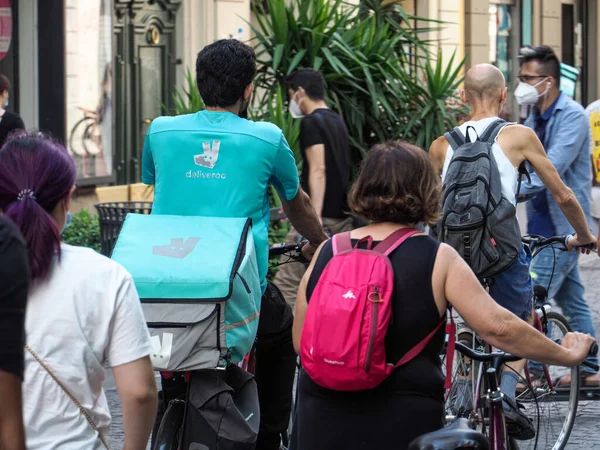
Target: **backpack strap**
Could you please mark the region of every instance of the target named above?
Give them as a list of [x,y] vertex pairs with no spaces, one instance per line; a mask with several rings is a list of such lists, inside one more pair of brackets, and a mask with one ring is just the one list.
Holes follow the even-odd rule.
[[387,256],[409,238],[415,234],[420,233],[420,230],[406,228],[402,228],[395,231],[377,245],[373,250],[383,254],[383,255]]
[[446,322],[446,317],[442,317],[440,321],[433,331],[432,331],[422,340],[417,344],[410,350],[395,364],[395,369],[409,362],[421,353],[440,329]]
[[334,256],[340,253],[352,250],[351,236],[351,232],[348,231],[343,233],[337,234],[333,236],[332,241],[333,254]]
[[[456,326],[452,312],[452,307],[448,306],[448,311],[450,318],[450,323],[447,325],[446,330],[449,337],[446,349],[446,374],[444,388],[449,391],[452,385],[453,361],[455,351],[456,335]],[[396,363],[394,367],[397,368],[409,362],[421,353],[437,333],[442,326],[447,323],[446,316],[444,316],[432,332],[431,332],[408,352]]]
[[352,248],[357,249],[358,249],[360,244],[364,242],[368,243],[367,244],[367,248],[368,250],[372,250],[372,248],[373,238],[369,235],[370,236],[366,236],[358,240],[358,241],[354,247]]
[[466,143],[466,139],[459,127],[455,127],[454,129],[449,132],[445,133],[444,136],[447,139],[453,150],[457,150],[460,147]]
[[491,123],[486,129],[481,138],[481,141],[486,142],[493,144],[499,133],[504,127],[508,123],[502,119],[498,119]]

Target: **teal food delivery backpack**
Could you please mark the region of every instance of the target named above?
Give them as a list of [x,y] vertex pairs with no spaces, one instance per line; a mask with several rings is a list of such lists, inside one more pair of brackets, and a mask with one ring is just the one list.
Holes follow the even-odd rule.
[[182,216],[128,214],[111,256],[131,273],[140,297],[145,318],[151,334],[154,351],[151,356],[154,369],[164,371],[182,371],[221,368],[240,361],[251,349],[257,332],[261,297],[258,269],[250,219]]

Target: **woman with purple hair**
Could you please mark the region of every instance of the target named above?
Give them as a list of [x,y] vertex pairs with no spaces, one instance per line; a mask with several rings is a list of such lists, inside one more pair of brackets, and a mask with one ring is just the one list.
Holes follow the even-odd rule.
[[105,378],[105,363],[112,368],[123,407],[125,449],[146,449],[155,416],[157,392],[149,355],[152,348],[136,290],[128,272],[116,263],[89,249],[61,244],[60,235],[65,226],[76,176],[75,164],[63,146],[40,134],[23,133],[10,137],[0,151],[0,210],[19,227],[27,245],[32,284],[29,293],[26,315],[25,378],[23,385],[23,413],[28,449],[76,448],[86,450],[107,447],[105,438],[109,429],[111,417],[102,385]]

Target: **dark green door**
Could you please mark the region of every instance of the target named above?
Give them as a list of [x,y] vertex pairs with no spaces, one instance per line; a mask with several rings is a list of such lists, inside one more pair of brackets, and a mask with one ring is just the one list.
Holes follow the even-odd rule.
[[175,13],[181,0],[139,0],[120,6],[118,2],[115,6],[116,21],[115,34],[117,53],[117,63],[122,73],[116,73],[116,81],[122,75],[123,80],[116,89],[117,101],[117,165],[116,169],[117,183],[122,184],[139,182],[141,178],[141,162],[144,139],[151,121],[155,118],[165,113],[164,109],[171,107],[173,93],[175,86],[175,69],[177,62],[174,39]]

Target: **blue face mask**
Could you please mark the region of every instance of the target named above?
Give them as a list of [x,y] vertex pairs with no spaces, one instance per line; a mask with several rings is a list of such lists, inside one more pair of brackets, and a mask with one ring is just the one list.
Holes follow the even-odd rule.
[[7,108],[9,104],[9,101],[8,98],[3,106],[3,108]]
[[67,212],[66,221],[64,226],[61,232],[61,234],[69,227],[71,226],[72,222],[72,217],[70,212]]

